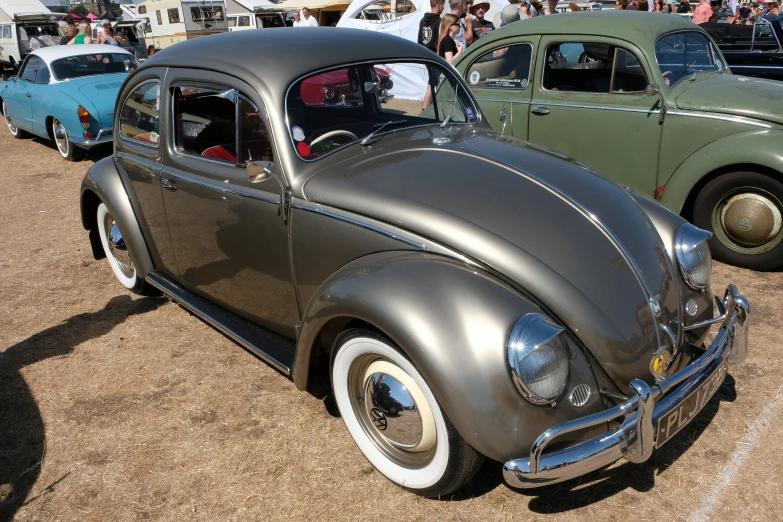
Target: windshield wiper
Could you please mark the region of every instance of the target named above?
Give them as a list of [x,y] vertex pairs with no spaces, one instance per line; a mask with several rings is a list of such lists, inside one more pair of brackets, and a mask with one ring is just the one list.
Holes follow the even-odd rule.
[[369,142],[369,140],[375,136],[387,126],[400,124],[409,122],[407,120],[391,120],[382,124],[376,129],[368,135],[365,138],[361,140],[360,144],[364,146]]

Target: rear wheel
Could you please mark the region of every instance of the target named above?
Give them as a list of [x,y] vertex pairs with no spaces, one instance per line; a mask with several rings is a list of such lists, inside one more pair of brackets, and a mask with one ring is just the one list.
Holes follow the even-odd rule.
[[709,242],[714,259],[738,266],[758,270],[769,270],[783,266],[783,184],[773,178],[753,172],[736,172],[723,175],[709,182],[698,194],[694,207],[694,225],[714,233]]
[[20,139],[24,138],[28,135],[24,130],[20,129],[15,125],[12,122],[8,114],[5,102],[2,102],[2,110],[7,127],[9,131],[14,138]]
[[374,467],[390,480],[415,493],[430,497],[442,496],[463,487],[478,469],[483,459],[458,433],[419,372],[407,357],[387,338],[366,330],[352,329],[343,333],[336,342],[331,368],[332,383],[336,402],[348,430],[361,451]]
[[72,143],[64,126],[56,119],[52,119],[52,135],[58,150],[62,157],[67,161],[78,161],[82,156],[82,149],[77,147]]
[[105,204],[101,203],[97,210],[97,224],[102,245],[107,258],[114,274],[123,286],[135,293],[145,295],[155,294],[155,292],[144,280],[138,276],[126,244],[117,224]]

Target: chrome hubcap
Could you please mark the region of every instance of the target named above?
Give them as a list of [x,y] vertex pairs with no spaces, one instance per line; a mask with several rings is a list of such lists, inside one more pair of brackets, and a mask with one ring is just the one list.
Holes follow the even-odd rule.
[[388,360],[373,354],[367,354],[354,361],[349,372],[349,390],[354,413],[364,432],[386,456],[400,466],[411,468],[420,468],[426,466],[435,455],[437,440],[434,416],[422,391],[409,375],[397,365]]
[[54,119],[53,126],[53,132],[55,141],[59,151],[63,156],[67,156],[69,146],[67,134],[63,125],[58,121]]
[[414,399],[402,383],[393,377],[384,373],[379,372],[373,374],[367,379],[365,391],[365,404],[367,413],[375,428],[383,438],[392,444],[401,448],[413,448],[421,441],[423,428],[421,417]]
[[769,251],[783,240],[783,214],[781,202],[772,195],[764,192],[752,192],[742,189],[728,194],[716,208],[713,214],[713,228],[719,240],[733,249],[743,253],[756,254]]
[[107,242],[110,250],[109,254],[113,257],[120,269],[126,277],[132,277],[135,271],[126,245],[118,227],[111,216],[107,214],[104,220],[104,229],[106,233]]
[[3,113],[5,117],[5,120],[9,129],[11,133],[15,135],[17,132],[17,128],[12,122],[9,116],[8,116],[5,104],[3,104]]

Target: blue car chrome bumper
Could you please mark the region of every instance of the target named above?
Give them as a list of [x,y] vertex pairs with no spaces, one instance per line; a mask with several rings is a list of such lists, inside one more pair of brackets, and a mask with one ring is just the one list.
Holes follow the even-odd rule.
[[[530,457],[512,460],[505,463],[503,473],[505,481],[514,488],[534,488],[569,480],[609,465],[624,457],[631,462],[640,463],[648,460],[654,448],[659,447],[680,429],[689,423],[717,390],[725,377],[727,363],[735,364],[744,360],[747,354],[748,323],[750,308],[748,301],[740,295],[734,285],[729,285],[722,303],[725,310],[719,318],[689,327],[723,323],[711,345],[702,356],[660,383],[650,386],[636,378],[629,384],[635,395],[614,408],[558,425],[548,430],[538,437],[531,448]],[[543,454],[545,446],[561,435],[605,423],[625,416],[620,427],[589,440],[555,452]]]
[[113,141],[112,128],[101,129],[94,138],[84,138],[84,136],[69,136],[71,142],[75,145],[81,148],[88,149],[104,143],[109,143]]

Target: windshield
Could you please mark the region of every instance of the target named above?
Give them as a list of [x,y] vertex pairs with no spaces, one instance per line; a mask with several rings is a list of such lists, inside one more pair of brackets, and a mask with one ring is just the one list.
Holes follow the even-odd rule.
[[303,159],[312,160],[360,140],[367,144],[380,139],[383,134],[417,126],[440,124],[468,124],[478,121],[478,111],[473,104],[462,82],[450,71],[435,64],[405,62],[352,65],[314,74],[293,84],[288,93],[286,106],[289,131],[298,155]]
[[73,56],[56,60],[52,62],[51,67],[54,75],[57,80],[65,80],[87,76],[108,74],[132,71],[141,65],[132,55],[123,53],[109,53],[107,54],[93,54]]
[[665,82],[669,86],[673,86],[683,78],[692,76],[697,73],[710,71],[717,72],[722,71],[724,67],[721,57],[708,38],[698,32],[681,32],[664,36],[658,39],[655,46],[656,59]]

